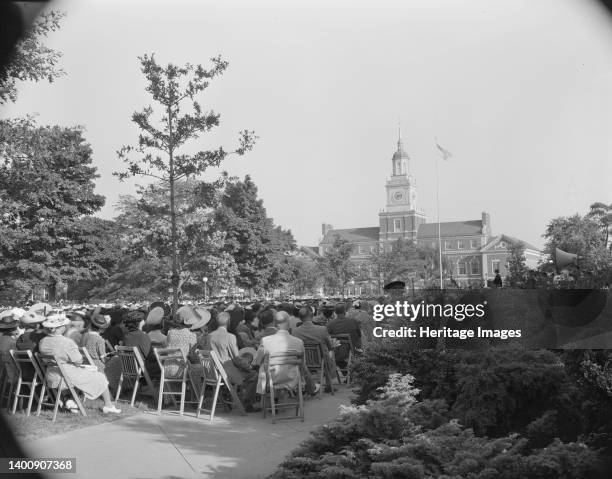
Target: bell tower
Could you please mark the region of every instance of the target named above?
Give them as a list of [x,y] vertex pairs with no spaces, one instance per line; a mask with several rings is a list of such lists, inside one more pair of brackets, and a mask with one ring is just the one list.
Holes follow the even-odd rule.
[[392,167],[391,176],[386,183],[386,208],[379,213],[380,231],[380,241],[390,241],[399,238],[403,238],[415,241],[419,225],[426,222],[424,212],[417,210],[417,198],[416,183],[409,171],[410,158],[404,149],[400,129],[398,133],[397,149],[392,156]]

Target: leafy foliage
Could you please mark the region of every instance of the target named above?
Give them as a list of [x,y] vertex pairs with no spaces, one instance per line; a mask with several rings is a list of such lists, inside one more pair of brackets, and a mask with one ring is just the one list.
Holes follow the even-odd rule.
[[0,241],[0,276],[3,280],[3,294],[21,299],[34,287],[106,277],[108,271],[118,260],[118,252],[111,222],[90,217],[104,205],[104,198],[94,193],[94,180],[97,176],[95,167],[91,166],[92,150],[84,138],[82,128],[38,127],[29,119],[0,121]]
[[333,292],[340,290],[344,294],[345,289],[350,280],[356,277],[358,273],[356,266],[351,260],[352,246],[349,241],[336,235],[331,246],[318,260],[318,267],[324,279],[325,286]]
[[23,38],[17,43],[8,64],[0,70],[0,104],[17,101],[17,82],[22,81],[36,81],[45,80],[52,82],[65,73],[57,65],[62,54],[43,45],[43,39],[53,32],[59,29],[60,22],[64,14],[57,11],[50,11],[39,15]]

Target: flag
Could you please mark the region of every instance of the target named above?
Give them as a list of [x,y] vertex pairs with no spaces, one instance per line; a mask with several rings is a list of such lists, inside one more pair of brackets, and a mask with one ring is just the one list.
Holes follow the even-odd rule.
[[438,149],[441,155],[443,160],[447,161],[452,155],[449,151],[445,149],[436,142],[436,146]]

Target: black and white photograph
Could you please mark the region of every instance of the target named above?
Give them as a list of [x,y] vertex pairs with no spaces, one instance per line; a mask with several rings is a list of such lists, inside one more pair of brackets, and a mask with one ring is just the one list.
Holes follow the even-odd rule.
[[0,477],[59,479],[610,479],[612,468],[612,6],[597,0],[39,0],[0,2]]

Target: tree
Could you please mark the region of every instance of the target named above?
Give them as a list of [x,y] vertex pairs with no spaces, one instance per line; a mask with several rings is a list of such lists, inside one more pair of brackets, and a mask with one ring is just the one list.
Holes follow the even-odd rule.
[[34,22],[30,29],[16,45],[9,59],[9,63],[4,68],[0,69],[0,105],[9,101],[17,101],[17,81],[39,81],[44,79],[51,82],[65,73],[57,65],[61,53],[44,46],[42,41],[48,34],[58,29],[64,14],[56,11],[50,11],[40,15]]
[[[222,146],[212,150],[202,150],[193,154],[185,153],[182,149],[189,141],[197,139],[201,134],[209,132],[219,124],[220,115],[212,111],[204,112],[195,97],[209,87],[210,81],[223,73],[229,65],[219,56],[211,59],[212,67],[208,70],[199,65],[195,66],[190,64],[181,67],[171,64],[163,67],[158,64],[152,55],[139,57],[141,69],[147,81],[146,90],[160,108],[161,118],[157,122],[153,117],[154,109],[149,105],[141,111],[133,114],[132,121],[137,125],[141,132],[136,146],[124,146],[117,154],[126,164],[128,170],[114,173],[121,181],[130,176],[152,177],[168,186],[168,193],[171,247],[171,281],[173,292],[173,308],[178,307],[178,292],[180,284],[180,263],[179,259],[175,188],[180,179],[201,175],[210,167],[219,166],[229,153]],[[251,150],[256,137],[252,131],[242,130],[240,134],[239,145],[232,153],[242,155]],[[184,112],[183,103],[190,103],[191,111]]]
[[[171,267],[172,247],[170,224],[168,220],[168,184],[156,183],[138,189],[138,196],[121,196],[118,206],[120,213],[116,220],[122,231],[123,253],[125,257],[120,268],[115,271],[105,286],[93,292],[98,297],[137,297],[143,298],[165,296],[171,283],[168,273]],[[210,183],[193,180],[181,180],[175,184],[177,233],[176,243],[180,274],[179,291],[199,295],[204,294],[202,278],[206,276],[209,281],[208,288],[228,287],[238,272],[233,258],[223,250],[226,235],[216,227],[214,220],[214,210],[219,201],[214,193],[224,184],[227,178],[223,175],[219,180]],[[143,291],[146,286],[150,292]]]
[[578,266],[570,265],[566,268],[575,280],[572,284],[577,287],[600,287],[610,283],[612,279],[612,251],[606,247],[606,239],[602,232],[600,223],[592,216],[582,216],[578,214],[570,217],[561,217],[553,219],[548,225],[544,234],[545,242],[545,252],[552,256],[556,248],[578,255]]
[[331,248],[324,255],[318,259],[318,265],[327,287],[335,290],[339,288],[344,296],[346,285],[357,276],[357,269],[351,260],[352,250],[352,246],[348,240],[342,238],[338,235],[335,235]]
[[612,222],[612,203],[608,205],[601,202],[596,202],[591,205],[587,217],[595,219],[599,223],[605,239],[604,242],[606,248],[612,248],[611,238]]
[[118,258],[110,222],[90,217],[104,205],[104,197],[94,193],[94,179],[98,176],[92,164],[92,149],[84,139],[82,128],[39,127],[30,119],[0,120],[0,277],[4,283],[0,288],[6,297],[21,299],[35,287],[68,284],[79,281],[105,277]]
[[258,198],[258,189],[248,174],[243,181],[235,181],[227,184],[216,213],[216,223],[221,230],[226,232],[225,251],[235,258],[239,273],[236,282],[241,286],[251,289],[262,290],[291,280],[290,270],[283,261],[283,254],[294,249],[296,244],[291,231],[285,231],[280,226],[275,227],[272,219],[268,217],[262,199]]
[[507,281],[510,287],[519,287],[524,285],[528,278],[529,271],[526,265],[525,248],[525,244],[521,241],[516,242],[508,242],[508,249],[509,253],[508,260],[508,272]]

